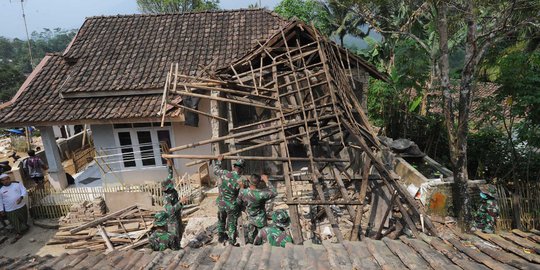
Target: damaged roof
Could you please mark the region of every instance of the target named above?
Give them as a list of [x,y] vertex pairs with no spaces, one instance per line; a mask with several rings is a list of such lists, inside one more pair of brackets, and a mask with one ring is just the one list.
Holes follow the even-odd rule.
[[[171,64],[178,63],[179,73],[188,75],[207,76],[207,71],[228,66],[254,49],[291,22],[266,9],[245,9],[241,10],[199,12],[176,14],[100,16],[87,18],[75,37],[63,53],[47,55],[28,78],[11,101],[0,105],[0,126],[111,123],[117,122],[158,120],[164,83]],[[182,115],[176,111],[172,117]]]
[[[503,236],[480,234],[481,237],[470,235],[454,236],[443,240],[439,238],[423,236],[423,239],[409,239],[404,237],[394,240],[386,238],[381,241],[368,238],[362,241],[346,241],[342,243],[333,243],[323,242],[323,246],[309,243],[305,245],[288,245],[284,248],[279,247],[246,245],[242,247],[216,245],[199,248],[187,248],[177,251],[167,250],[163,252],[157,252],[146,249],[142,250],[113,251],[107,254],[82,250],[73,254],[64,254],[57,257],[47,256],[43,257],[26,255],[18,258],[7,258],[0,256],[0,268],[5,269],[348,269],[517,269],[539,269],[540,257],[531,248],[538,247],[537,235],[519,231],[518,234],[507,233]],[[515,239],[520,245],[505,239]]]

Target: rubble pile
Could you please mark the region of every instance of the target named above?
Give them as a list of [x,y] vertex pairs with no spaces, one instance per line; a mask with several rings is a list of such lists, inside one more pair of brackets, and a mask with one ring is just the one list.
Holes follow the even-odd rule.
[[[146,209],[137,205],[130,206],[118,211],[104,215],[103,207],[102,199],[93,202],[74,206],[75,212],[71,212],[64,218],[58,231],[52,239],[46,245],[64,245],[64,248],[71,249],[108,250],[106,251],[121,250],[125,250],[143,246],[148,243],[148,238],[151,232],[155,211]],[[85,218],[93,218],[90,222],[74,224],[76,218],[83,218],[77,213],[88,213]]]
[[105,200],[101,197],[96,197],[92,202],[88,201],[83,201],[85,202],[79,204],[75,204],[70,207],[70,211],[64,217],[60,218],[59,223],[61,225],[77,224],[93,220],[100,217],[104,216],[107,210]]

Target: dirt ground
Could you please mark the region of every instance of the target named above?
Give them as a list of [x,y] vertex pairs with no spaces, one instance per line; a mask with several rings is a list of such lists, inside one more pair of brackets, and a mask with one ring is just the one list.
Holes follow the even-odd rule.
[[36,226],[30,220],[30,230],[20,239],[15,243],[11,245],[10,241],[14,234],[5,228],[0,230],[1,235],[4,235],[10,237],[4,243],[0,244],[0,254],[7,257],[18,257],[26,255],[26,254],[43,256],[48,254],[55,256],[62,254],[67,251],[60,245],[53,245],[47,246],[46,243],[53,237],[57,230],[55,229],[47,229]]

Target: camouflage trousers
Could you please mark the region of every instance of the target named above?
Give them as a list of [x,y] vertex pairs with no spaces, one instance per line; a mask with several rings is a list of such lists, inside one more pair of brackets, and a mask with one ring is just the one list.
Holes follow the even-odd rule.
[[237,227],[237,222],[239,215],[239,209],[226,209],[218,207],[218,220],[217,229],[218,233],[227,233],[229,240],[233,243],[235,243]]
[[257,236],[258,232],[265,226],[261,227],[258,227],[250,223],[248,223],[246,233],[245,232],[246,240],[246,244],[253,244],[256,236]]
[[496,225],[496,217],[490,216],[492,215],[481,213],[483,214],[477,214],[474,219],[472,225],[473,228],[480,230],[486,233],[494,233]]

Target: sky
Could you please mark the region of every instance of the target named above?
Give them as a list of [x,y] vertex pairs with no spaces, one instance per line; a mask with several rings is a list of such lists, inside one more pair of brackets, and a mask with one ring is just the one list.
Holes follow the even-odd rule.
[[[44,28],[55,29],[53,28],[74,29],[78,29],[83,23],[86,17],[102,15],[133,14],[140,13],[136,4],[136,0],[24,0],[24,6],[28,28],[30,34],[34,31],[40,32]],[[24,24],[22,17],[21,4],[20,0],[0,0],[0,35],[9,38],[13,38],[26,39]],[[223,9],[230,9],[247,8],[249,4],[256,4],[259,0],[220,0],[220,7]],[[260,0],[263,7],[273,9],[281,0]]]

